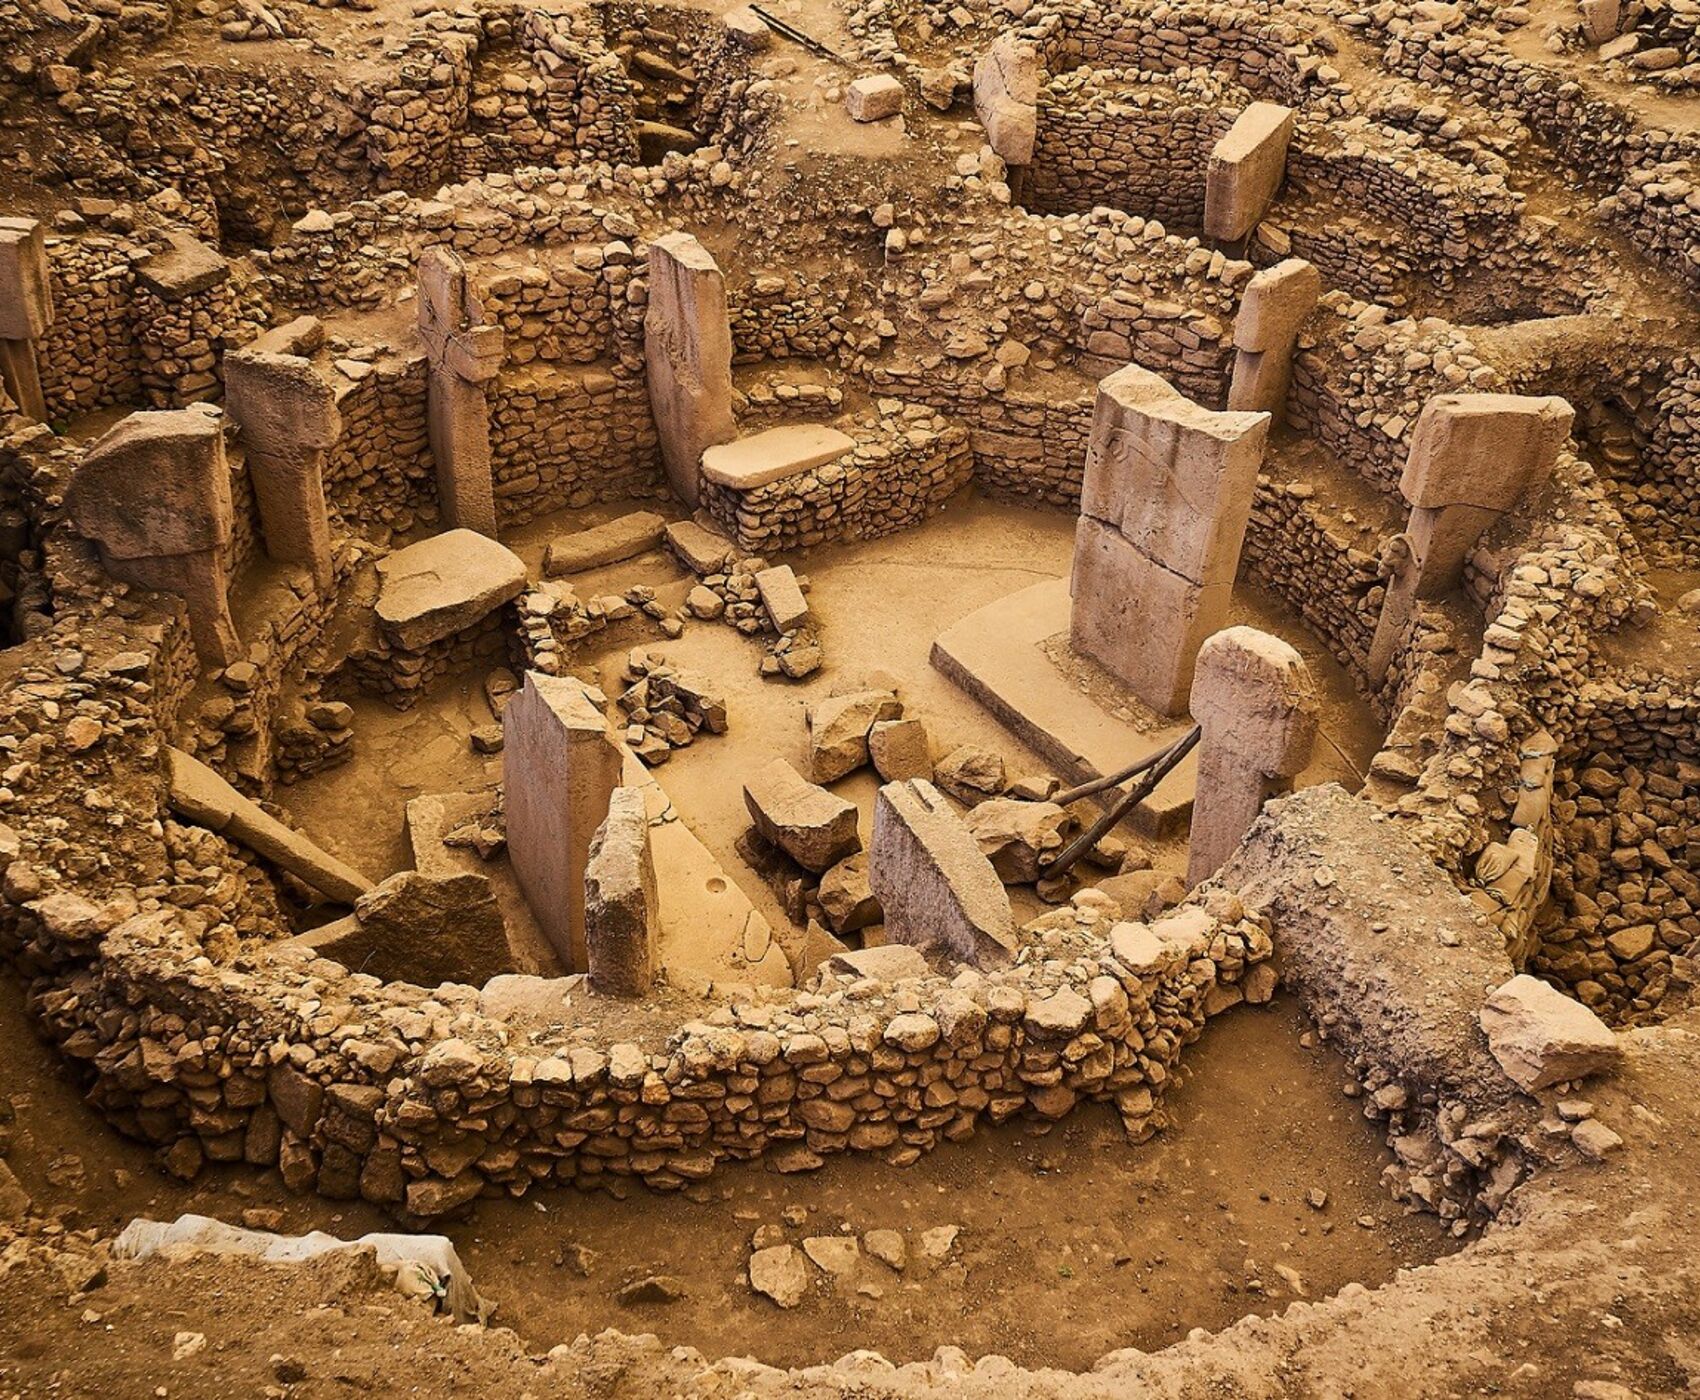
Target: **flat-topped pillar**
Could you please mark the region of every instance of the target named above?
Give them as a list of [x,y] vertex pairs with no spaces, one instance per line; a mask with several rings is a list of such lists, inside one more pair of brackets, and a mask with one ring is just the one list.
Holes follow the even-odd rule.
[[681,501],[694,508],[700,500],[700,473],[704,451],[735,436],[731,367],[732,345],[724,277],[711,254],[693,235],[680,231],[663,235],[648,246],[648,300],[644,323],[644,343],[649,395],[669,484]]
[[435,463],[440,510],[445,528],[467,528],[495,538],[497,529],[486,388],[502,367],[506,341],[501,327],[485,321],[481,303],[472,288],[463,262],[453,251],[437,245],[422,252],[418,266],[418,330],[428,358],[427,429]]
[[1275,425],[1285,420],[1295,349],[1304,323],[1314,310],[1321,293],[1321,276],[1313,265],[1302,258],[1291,258],[1254,274],[1245,287],[1232,333],[1235,356],[1227,404],[1230,410],[1268,412]]
[[97,543],[103,566],[113,577],[147,588],[176,594],[184,598],[197,654],[204,665],[221,668],[240,658],[239,643],[229,610],[226,552],[232,536],[233,512],[221,414],[216,408],[197,406],[187,409],[137,412],[120,421],[87,451],[67,490],[65,504],[77,531]]
[[611,795],[621,782],[622,756],[602,713],[582,683],[570,677],[550,677],[531,670],[503,710],[503,776],[507,847],[515,877],[535,918],[565,966],[574,971],[588,971],[590,966],[586,935],[586,875],[593,836],[609,816]]
[[1190,700],[1191,711],[1201,733],[1186,882],[1190,888],[1213,875],[1233,852],[1269,798],[1288,790],[1309,759],[1317,728],[1318,704],[1314,681],[1301,655],[1287,642],[1249,626],[1233,626],[1211,636],[1199,651]]
[[47,411],[39,375],[38,346],[54,318],[50,280],[42,224],[33,218],[0,217],[0,382],[23,414],[38,421],[46,421]]
[[329,520],[323,483],[323,466],[342,429],[333,389],[308,358],[247,347],[227,354],[223,362],[227,409],[238,425],[260,513],[263,538],[268,556],[279,562],[307,567],[321,593],[331,590],[334,580]]
[[1213,412],[1191,401],[1155,373],[1131,365],[1105,378],[1099,387],[1085,469],[1071,583],[1071,640],[1077,649],[1098,660],[1161,715],[1184,712],[1199,647],[1225,620],[1270,421],[1268,412]]
[[1461,584],[1467,557],[1486,530],[1549,480],[1559,452],[1570,433],[1575,411],[1562,397],[1487,393],[1437,395],[1426,402],[1413,431],[1399,488],[1412,507],[1405,533],[1391,542],[1384,554],[1390,576],[1368,663],[1370,683],[1380,685],[1419,601],[1445,597]]
[[1210,156],[1206,176],[1204,230],[1207,237],[1231,244],[1243,243],[1261,221],[1284,179],[1287,155],[1296,116],[1291,108],[1260,101],[1251,103],[1215,145]]

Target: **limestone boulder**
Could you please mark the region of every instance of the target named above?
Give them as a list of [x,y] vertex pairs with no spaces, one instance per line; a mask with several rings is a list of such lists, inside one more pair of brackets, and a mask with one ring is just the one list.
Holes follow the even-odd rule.
[[750,1258],[748,1270],[751,1287],[785,1309],[794,1308],[802,1301],[809,1287],[809,1273],[803,1254],[795,1246],[785,1244],[755,1251]]
[[1493,990],[1482,1007],[1479,1020],[1493,1055],[1509,1077],[1526,1093],[1610,1070],[1621,1060],[1622,1052],[1615,1035],[1593,1011],[1545,982],[1522,973]]
[[883,690],[865,690],[830,697],[813,707],[808,714],[810,745],[810,776],[818,783],[834,782],[870,762],[869,733],[875,722],[900,719],[903,708],[894,693]]
[[861,849],[856,805],[808,781],[784,758],[775,758],[749,778],[743,787],[746,807],[761,834],[809,871],[824,872]]
[[1055,857],[1078,825],[1070,813],[1053,803],[991,798],[970,809],[965,819],[967,827],[1005,884],[1023,884],[1038,881],[1040,864]]
[[824,873],[816,896],[828,925],[835,933],[842,934],[867,928],[879,923],[883,916],[878,900],[874,897],[869,879],[867,856],[859,852],[838,862]]
[[447,982],[478,986],[513,969],[503,918],[487,877],[469,871],[437,878],[414,871],[402,871],[382,882],[356,902],[353,918],[328,927],[338,933],[319,942],[318,951],[354,970],[431,987]]
[[912,778],[931,779],[933,774],[930,739],[924,721],[914,716],[900,719],[877,721],[870,728],[868,738],[870,757],[876,771],[884,782],[904,781]]
[[957,747],[945,756],[936,767],[933,780],[938,787],[970,808],[1005,791],[1006,773],[1003,757],[988,748],[971,744]]

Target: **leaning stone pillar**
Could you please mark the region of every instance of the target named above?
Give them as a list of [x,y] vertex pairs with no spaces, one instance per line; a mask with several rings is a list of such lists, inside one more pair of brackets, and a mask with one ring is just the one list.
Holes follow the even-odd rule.
[[1037,104],[1042,70],[1037,48],[1031,41],[1020,39],[1014,31],[1004,31],[976,61],[973,78],[973,96],[976,116],[985,130],[988,145],[1017,175],[1033,161],[1037,132]]
[[498,534],[488,418],[487,387],[503,364],[505,338],[500,326],[484,322],[482,304],[472,289],[462,259],[444,247],[431,247],[420,256],[418,267],[418,330],[428,358],[427,429],[436,467],[440,510],[445,528],[468,528],[493,538]]
[[1321,277],[1313,265],[1301,258],[1291,258],[1255,273],[1246,286],[1234,324],[1233,337],[1235,356],[1227,405],[1230,410],[1268,412],[1276,425],[1284,421],[1290,387],[1294,353],[1301,329],[1315,307],[1321,291]]
[[308,567],[320,592],[328,594],[334,583],[328,513],[323,483],[323,465],[342,428],[332,387],[307,358],[248,348],[230,353],[224,359],[226,406],[239,427],[258,504],[266,551],[273,560]]
[[1546,482],[1570,433],[1574,411],[1562,397],[1497,394],[1442,394],[1427,401],[1413,431],[1399,488],[1412,507],[1406,533],[1387,550],[1390,576],[1367,667],[1371,685],[1380,686],[1419,601],[1441,598],[1461,585],[1467,554],[1493,524]]
[[204,665],[224,667],[239,659],[239,644],[229,610],[226,551],[232,535],[233,513],[221,413],[205,406],[187,409],[140,412],[129,415],[96,442],[83,458],[66,492],[65,505],[78,532],[97,543],[103,565],[113,577],[145,588],[174,593],[184,598],[198,656]]
[[1085,470],[1071,581],[1071,635],[1074,647],[1105,665],[1155,711],[1172,715],[1185,709],[1196,655],[1205,638],[1224,625],[1270,421],[1268,413],[1212,412],[1186,398],[1158,375],[1131,364],[1105,378],[1099,387]]
[[594,834],[589,848],[585,888],[587,967],[592,985],[604,994],[638,998],[650,992],[658,968],[658,893],[650,843],[649,819],[642,789],[618,786],[611,795],[606,818]]
[[694,236],[676,231],[651,242],[648,257],[648,301],[643,329],[649,396],[669,483],[677,496],[690,507],[700,503],[700,461],[706,448],[731,440],[736,431],[732,410],[732,347],[724,278],[713,258]]
[[1293,132],[1295,117],[1293,109],[1262,101],[1250,103],[1213,148],[1206,172],[1204,230],[1207,237],[1226,243],[1240,244],[1251,234],[1266,213],[1284,179],[1288,149]]
[[1202,731],[1192,815],[1187,882],[1191,888],[1215,873],[1235,849],[1269,797],[1285,792],[1309,759],[1316,732],[1318,705],[1313,678],[1299,653],[1285,641],[1247,626],[1235,626],[1212,635],[1200,650],[1191,692],[1191,712]]
[[1007,963],[1017,948],[1013,910],[1001,880],[964,822],[936,787],[921,778],[882,785],[877,794],[868,867],[870,886],[883,911],[887,941],[915,945],[979,967],[996,967]]
[[30,218],[0,218],[0,382],[25,415],[38,421],[46,421],[46,406],[39,375],[39,342],[54,319],[51,289],[42,225]]
[[503,709],[503,775],[507,846],[514,874],[534,916],[564,964],[573,971],[589,970],[585,915],[586,874],[593,836],[608,816],[611,796],[621,780],[622,757],[601,711],[581,683],[569,677],[550,677],[533,671]]

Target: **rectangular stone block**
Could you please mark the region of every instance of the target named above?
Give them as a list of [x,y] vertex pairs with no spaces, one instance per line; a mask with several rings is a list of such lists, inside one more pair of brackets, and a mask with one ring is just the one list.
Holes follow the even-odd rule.
[[544,574],[550,577],[563,576],[622,561],[659,547],[667,524],[661,516],[652,512],[637,511],[569,535],[560,536],[550,542],[544,559]]
[[1263,217],[1284,179],[1287,152],[1295,124],[1293,109],[1266,102],[1252,102],[1212,149],[1206,176],[1205,232],[1208,237],[1234,243],[1247,237]]
[[53,319],[51,285],[42,224],[34,218],[0,217],[0,340],[37,340],[44,334]]
[[633,787],[618,787],[610,797],[607,816],[592,838],[588,853],[585,882],[585,911],[588,970],[593,987],[609,996],[638,997],[649,993],[658,970],[658,890],[649,837],[649,824],[643,792]]

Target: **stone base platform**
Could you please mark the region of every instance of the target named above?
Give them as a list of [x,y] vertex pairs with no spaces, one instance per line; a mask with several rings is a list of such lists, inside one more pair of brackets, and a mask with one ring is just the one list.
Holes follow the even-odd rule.
[[[1045,760],[1065,782],[1085,782],[1122,769],[1136,759],[1181,737],[1190,726],[1188,720],[1156,715],[1102,667],[1068,648],[1070,597],[1066,578],[1038,583],[978,609],[939,635],[931,650],[932,663]],[[1132,817],[1136,830],[1159,840],[1184,834],[1189,824],[1196,778],[1196,749],[1170,774]]]

